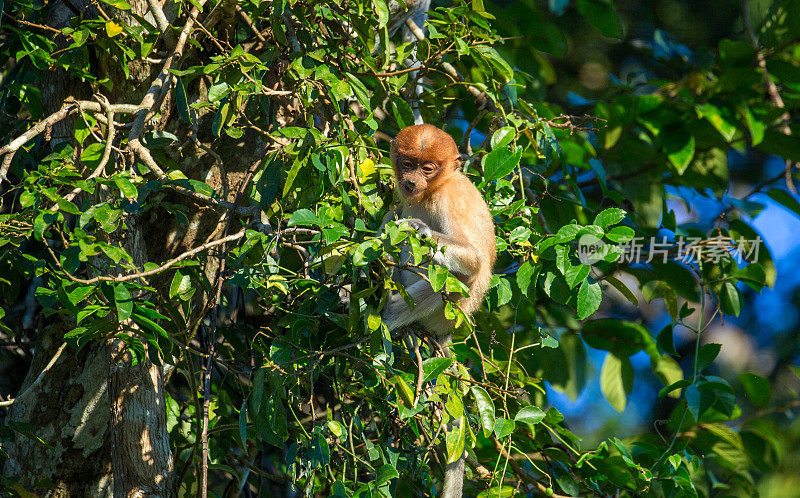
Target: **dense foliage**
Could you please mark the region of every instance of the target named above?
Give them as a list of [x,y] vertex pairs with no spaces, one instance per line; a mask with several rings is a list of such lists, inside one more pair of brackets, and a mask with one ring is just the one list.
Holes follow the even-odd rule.
[[[796,335],[772,371],[725,376],[714,363],[721,346],[703,338],[710,325],[741,314],[751,296],[780,278],[751,221],[764,206],[752,198],[761,192],[800,216],[793,185],[800,148],[795,118],[800,97],[800,1],[786,0],[727,6],[740,29],[727,31],[709,48],[689,47],[659,28],[646,40],[629,36],[635,11],[603,0],[434,4],[427,21],[427,40],[402,44],[390,17],[395,2],[354,0],[201,1],[170,4],[167,24],[124,0],[105,0],[56,28],[48,27],[49,2],[22,0],[4,5],[2,59],[0,290],[2,340],[29,353],[39,331],[61,320],[68,356],[112,338],[125,342],[134,362],[164,364],[168,432],[179,492],[197,493],[208,457],[208,490],[219,495],[232,487],[245,494],[365,496],[435,495],[445,462],[469,449],[467,495],[750,495],[797,462],[798,426],[790,410],[798,403],[786,374],[799,353]],[[379,320],[400,245],[411,244],[417,265],[424,261],[432,243],[391,224],[380,236],[376,230],[394,202],[387,140],[412,121],[414,77],[422,79],[421,117],[453,134],[466,158],[464,170],[487,200],[496,224],[498,261],[483,311],[460,325],[448,359],[425,341],[415,352],[410,329],[392,336]],[[660,383],[651,429],[636,435],[617,427],[588,447],[548,399],[556,389],[574,398],[597,376],[608,404],[623,412],[635,383]],[[429,277],[434,288],[458,294],[464,286],[444,268],[432,267]],[[6,475],[0,485],[21,494],[49,486],[28,476]],[[36,427],[14,421],[0,432],[6,440],[37,437]],[[584,61],[572,48],[594,44],[620,53]],[[693,219],[685,214],[700,197],[715,211]],[[53,102],[53,74],[72,86]],[[786,166],[764,174],[765,158],[778,156]],[[599,373],[590,366],[594,349],[605,354]],[[468,420],[461,431],[444,430],[451,419]],[[645,354],[650,368],[633,368],[635,355]],[[415,50],[419,72],[404,64]],[[673,338],[678,331],[692,336],[687,345]]]

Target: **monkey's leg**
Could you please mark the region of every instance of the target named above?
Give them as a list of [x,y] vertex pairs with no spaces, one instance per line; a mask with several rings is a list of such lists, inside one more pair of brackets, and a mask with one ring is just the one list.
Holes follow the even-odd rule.
[[400,294],[393,294],[390,298],[383,312],[382,317],[383,323],[392,331],[398,328],[409,324],[422,318],[427,317],[443,305],[443,300],[441,294],[433,290],[428,281],[420,280],[409,286],[405,289],[416,305],[411,309]]

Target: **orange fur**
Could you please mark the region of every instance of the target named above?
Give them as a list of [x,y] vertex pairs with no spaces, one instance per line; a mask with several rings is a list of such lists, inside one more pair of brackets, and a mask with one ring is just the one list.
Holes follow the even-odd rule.
[[[455,142],[447,133],[431,125],[417,125],[402,129],[392,145],[391,156],[402,204],[401,217],[417,219],[429,228],[430,234],[443,250],[434,256],[434,262],[448,267],[469,289],[469,296],[459,299],[459,306],[468,316],[478,310],[489,287],[492,269],[496,258],[494,227],[487,205],[477,189],[461,171],[459,154]],[[399,296],[392,297],[384,313],[385,321],[400,326],[414,322],[419,323],[435,336],[447,336],[452,332],[453,322],[444,318],[444,305],[440,295],[434,293],[430,285],[413,272],[403,271],[395,277],[409,290],[418,306],[409,311]],[[411,255],[406,252],[403,263]]]

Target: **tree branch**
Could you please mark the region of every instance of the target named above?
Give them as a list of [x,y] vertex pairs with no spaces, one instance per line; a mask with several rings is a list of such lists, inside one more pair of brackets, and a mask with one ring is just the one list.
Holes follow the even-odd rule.
[[174,47],[176,42],[173,33],[172,33],[170,24],[165,15],[161,6],[159,5],[157,0],[147,0],[148,7],[152,14],[156,22],[158,28],[162,36],[169,47]]

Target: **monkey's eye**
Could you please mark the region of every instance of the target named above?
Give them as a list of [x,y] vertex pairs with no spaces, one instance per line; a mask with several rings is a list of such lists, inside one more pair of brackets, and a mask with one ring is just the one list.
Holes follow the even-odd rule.
[[434,172],[437,166],[433,163],[425,163],[422,167],[423,172],[426,174],[430,174]]
[[413,163],[411,161],[405,160],[406,161],[402,161],[400,165],[402,170],[407,171],[414,169]]

